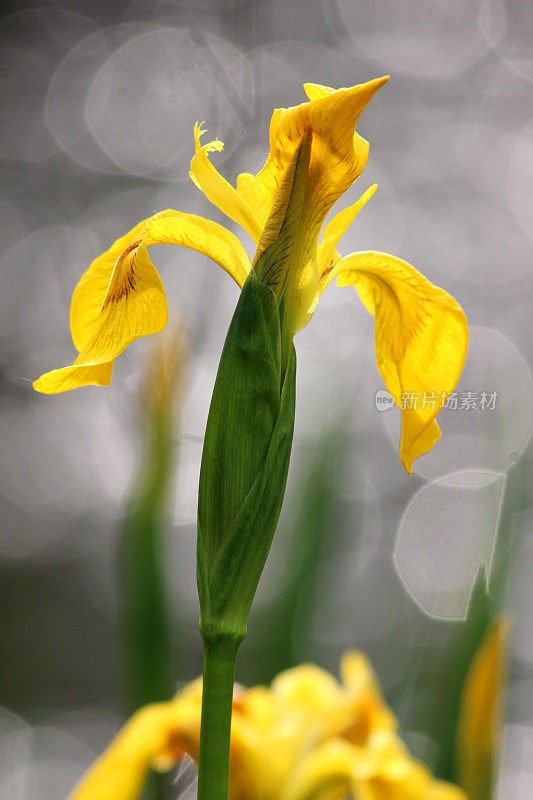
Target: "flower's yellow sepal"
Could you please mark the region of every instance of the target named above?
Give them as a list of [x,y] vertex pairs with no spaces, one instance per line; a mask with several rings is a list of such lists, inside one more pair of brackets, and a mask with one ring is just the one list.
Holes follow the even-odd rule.
[[340,260],[325,279],[325,286],[336,277],[340,286],[354,285],[366,308],[375,318],[375,341],[377,365],[388,389],[398,406],[402,407],[402,397],[414,398],[402,410],[402,428],[400,456],[405,469],[411,473],[413,460],[427,452],[440,437],[440,431],[435,419],[449,393],[453,391],[463,368],[468,344],[468,326],[464,312],[452,296],[432,284],[420,273],[405,261],[384,253],[368,251],[355,253]]
[[159,332],[165,327],[168,317],[166,298],[160,278],[149,257],[147,247],[156,244],[177,244],[201,252],[220,265],[242,287],[251,268],[249,259],[241,243],[232,233],[216,223],[191,214],[185,214],[169,209],[153,216],[135,226],[130,232],[116,241],[109,250],[95,260],[81,278],[73,294],[70,315],[71,334],[79,355],[72,366],[55,370],[40,377],[33,385],[36,390],[45,393],[55,393],[90,384],[108,385],[111,379],[114,359],[137,338]]

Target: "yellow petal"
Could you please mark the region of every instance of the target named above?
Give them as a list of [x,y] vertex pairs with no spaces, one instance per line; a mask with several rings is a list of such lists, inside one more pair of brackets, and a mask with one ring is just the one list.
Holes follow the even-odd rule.
[[35,390],[47,393],[59,392],[89,384],[109,385],[112,367],[102,368],[105,363],[110,362],[137,338],[159,332],[166,324],[168,314],[164,291],[159,277],[148,256],[147,246],[164,243],[184,246],[202,253],[220,265],[242,286],[251,267],[249,259],[237,237],[218,224],[195,215],[182,213],[169,209],[141,222],[127,234],[116,241],[108,251],[96,259],[82,277],[73,294],[70,316],[71,331],[74,343],[80,353],[73,365],[47,373],[34,383]]
[[374,95],[389,78],[385,77],[363,84],[326,93],[310,101],[291,108],[274,110],[270,127],[270,151],[265,165],[256,177],[269,194],[272,203],[294,151],[306,132],[310,130],[313,134],[313,146],[310,169],[310,196],[311,206],[309,219],[319,223],[319,228],[332,205],[363,171],[368,155],[368,143],[354,132],[360,114]]
[[317,259],[318,263],[319,278],[322,283],[327,276],[328,269],[336,264],[340,258],[335,250],[340,240],[352,223],[359,212],[373,195],[377,189],[377,184],[374,184],[352,205],[336,214],[326,226],[323,233],[321,242],[318,249],[318,255]]
[[134,242],[125,249],[115,264],[99,314],[90,331],[91,339],[83,343],[83,348],[73,366],[47,373],[34,383],[34,389],[47,393],[68,390],[94,382],[94,368],[111,362],[128,346],[139,337],[157,333],[165,327],[168,317],[167,305],[163,287],[158,274],[151,262],[147,252],[145,239]]
[[[105,252],[94,260],[79,280],[72,297],[70,312],[70,326],[73,342],[77,350],[81,352],[92,337],[115,265],[117,261],[127,248],[144,237],[149,224],[154,216],[140,222],[126,234],[115,241],[113,245]],[[163,210],[162,215],[172,213]]]
[[35,390],[45,394],[54,394],[83,386],[93,385],[102,386],[108,386],[111,382],[114,360],[100,364],[87,366],[82,365],[78,366],[76,362],[73,365],[51,371],[42,375],[38,380],[34,381],[33,386]]
[[336,89],[322,85],[308,82],[303,85],[304,90],[309,100],[319,99],[329,94],[333,94]]
[[328,708],[337,701],[340,695],[340,686],[334,677],[324,670],[312,664],[303,664],[297,667],[282,672],[275,678],[272,684],[272,691],[274,695],[285,708],[297,709],[311,719]]
[[354,763],[358,756],[358,750],[345,742],[333,740],[314,750],[300,761],[289,775],[280,793],[280,800],[313,800],[317,798],[326,798],[330,800],[347,797],[350,793],[350,787]]
[[213,166],[209,159],[209,153],[215,151],[221,151],[224,145],[221,141],[216,140],[202,146],[200,140],[205,132],[197,122],[194,127],[195,149],[195,154],[191,162],[189,175],[195,184],[213,204],[227,216],[245,229],[257,244],[261,234],[262,226],[255,214],[246,201],[220,174]]
[[[368,143],[354,132],[359,115],[387,78],[382,78],[359,86],[335,91],[295,107],[274,110],[270,127],[270,151],[265,165],[257,175],[257,183],[262,187],[261,194],[274,212],[278,203],[278,198],[286,185],[295,156],[306,139],[311,137],[312,141],[304,195],[298,220],[298,235],[293,259],[297,269],[291,270],[291,279],[287,282],[284,299],[284,333],[292,336],[307,324],[315,309],[319,298],[317,252],[320,229],[331,207],[361,173],[368,157]],[[248,194],[252,194],[253,181],[247,177]]]
[[423,800],[470,800],[460,788],[447,782],[435,780],[431,784],[423,798]]
[[217,223],[196,215],[178,212],[174,211],[167,216],[157,215],[149,225],[146,242],[148,246],[155,244],[167,244],[180,245],[200,252],[222,267],[237,283],[241,289],[252,267],[248,256],[240,241],[233,233]]
[[440,437],[440,431],[435,419],[447,395],[453,391],[464,365],[468,342],[468,328],[465,314],[453,297],[431,283],[408,263],[384,253],[369,251],[352,254],[340,260],[326,278],[325,286],[336,277],[340,286],[354,285],[368,311],[375,316],[375,341],[377,365],[388,389],[398,405],[402,406],[402,396],[416,399],[416,408],[403,408],[400,456],[405,469],[410,473],[414,459],[427,452]]
[[70,795],[68,800],[138,800],[149,770],[153,763],[164,756],[168,767],[176,763],[185,751],[182,730],[187,726],[189,710],[172,701],[168,703],[159,703],[144,707],[129,720],[112,743],[81,780]]
[[485,800],[491,796],[493,773],[502,713],[502,701],[505,684],[505,665],[510,623],[508,617],[502,617],[493,624],[476,655],[468,673],[463,692],[457,735],[457,753],[459,781],[471,800]]
[[237,237],[218,224],[195,215],[182,213],[171,209],[167,209],[141,222],[114,243],[110,249],[94,260],[82,277],[74,291],[70,314],[71,335],[75,346],[80,352],[92,337],[116,262],[123,252],[135,242],[144,237],[151,227],[150,238],[148,244],[165,243],[181,245],[201,252],[220,265],[242,286],[250,268],[250,263],[247,255]]
[[237,191],[251,209],[258,220],[262,229],[267,221],[271,208],[271,200],[270,195],[262,184],[257,180],[256,176],[249,173],[242,173],[237,176]]
[[345,652],[341,658],[340,671],[343,685],[351,691],[361,691],[371,687],[377,687],[377,680],[374,672],[367,658],[362,652],[351,650]]

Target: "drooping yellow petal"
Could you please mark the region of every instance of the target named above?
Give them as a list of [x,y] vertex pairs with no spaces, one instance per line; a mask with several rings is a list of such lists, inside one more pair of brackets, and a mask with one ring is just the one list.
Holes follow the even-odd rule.
[[70,795],[68,800],[138,800],[150,767],[168,770],[186,753],[197,759],[197,742],[199,737],[201,699],[201,681],[194,681],[176,699],[166,703],[151,704],[141,709],[133,715],[106,750],[83,777]]
[[165,326],[169,315],[162,283],[148,255],[145,239],[138,240],[127,247],[116,262],[97,318],[91,329],[91,338],[83,343],[83,348],[73,366],[52,371],[41,376],[33,385],[36,390],[46,393],[63,391],[86,384],[87,379],[94,383],[93,368],[112,362],[127,347],[138,338],[160,332]]
[[247,255],[237,237],[218,224],[195,215],[182,213],[171,209],[167,209],[141,222],[125,235],[120,238],[104,253],[95,259],[81,278],[73,293],[70,314],[70,324],[73,341],[78,350],[82,351],[85,345],[92,337],[116,262],[126,249],[139,240],[145,237],[150,226],[151,232],[148,244],[165,243],[181,245],[202,253],[220,265],[242,286],[250,268],[250,263]]
[[471,800],[490,800],[491,796],[498,739],[500,734],[505,677],[506,653],[511,621],[506,617],[502,617],[493,624],[475,657],[467,676],[463,690],[460,715],[457,733],[457,757],[459,781]]
[[441,435],[435,418],[449,393],[453,391],[464,365],[468,342],[468,328],[465,315],[458,303],[446,292],[430,283],[424,276],[406,262],[384,253],[368,251],[351,254],[340,260],[325,279],[325,286],[336,277],[340,286],[354,285],[364,305],[375,318],[375,341],[377,365],[388,389],[401,408],[403,399],[400,456],[405,469],[410,473],[414,459],[427,452]]
[[169,209],[143,221],[113,244],[111,248],[95,260],[81,278],[73,294],[70,316],[71,331],[74,343],[80,353],[73,365],[47,373],[34,383],[34,388],[44,393],[55,393],[90,384],[109,385],[113,359],[137,338],[159,332],[166,324],[168,315],[163,286],[147,252],[147,247],[156,244],[176,244],[201,252],[223,267],[242,288],[251,267],[249,258],[236,236],[218,224],[195,215],[183,213]]
[[93,365],[84,365],[79,356],[72,366],[57,369],[44,374],[32,384],[34,389],[44,394],[54,394],[84,386],[96,385],[101,386],[107,386],[111,383],[114,361]]
[[245,229],[257,244],[261,235],[262,226],[254,212],[243,197],[222,177],[209,160],[209,152],[222,151],[224,144],[218,140],[202,145],[200,139],[205,132],[197,122],[194,127],[195,149],[195,154],[191,162],[189,175],[195,184],[212,203],[227,216]]
[[109,249],[93,261],[80,279],[73,293],[70,310],[70,328],[73,342],[77,350],[81,352],[91,339],[101,311],[102,304],[106,295],[110,280],[117,261],[121,256],[133,243],[143,239],[151,221],[159,216],[175,212],[168,210],[140,222],[126,234],[115,241]]
[[165,217],[159,215],[151,222],[147,232],[147,245],[160,244],[168,244],[179,245],[198,251],[220,265],[235,281],[242,288],[251,268],[250,260],[243,246],[239,240],[233,233],[217,223],[196,215],[177,212]]
[[377,184],[374,184],[352,205],[336,214],[325,227],[319,247],[317,256],[319,279],[321,285],[327,276],[327,272],[331,268],[340,260],[341,256],[336,252],[336,248],[340,240],[351,225],[358,213],[363,208],[373,195],[377,189]]

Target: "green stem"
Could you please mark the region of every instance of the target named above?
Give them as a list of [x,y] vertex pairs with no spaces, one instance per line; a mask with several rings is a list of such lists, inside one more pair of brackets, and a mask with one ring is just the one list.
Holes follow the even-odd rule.
[[240,641],[233,638],[204,635],[204,668],[198,782],[198,800],[228,800],[228,784],[230,737],[233,691],[236,656]]

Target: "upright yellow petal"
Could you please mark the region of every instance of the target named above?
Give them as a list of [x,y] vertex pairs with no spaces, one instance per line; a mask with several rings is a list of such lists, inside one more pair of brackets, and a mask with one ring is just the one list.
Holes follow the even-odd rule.
[[492,796],[493,773],[498,739],[500,734],[502,711],[502,701],[505,685],[505,668],[507,644],[510,628],[510,623],[508,617],[502,617],[493,624],[472,663],[463,689],[461,709],[457,733],[457,758],[459,783],[465,790],[471,800],[489,800]]
[[327,95],[332,94],[336,91],[334,88],[326,86],[309,82],[302,85],[309,100],[314,100],[319,99]]
[[286,710],[297,710],[310,720],[325,711],[338,701],[340,694],[340,687],[338,681],[326,671],[312,664],[303,664],[279,674],[272,683],[272,692]]
[[262,209],[270,208],[266,229],[288,184],[287,178],[294,168],[296,154],[302,151],[303,142],[310,140],[311,146],[304,189],[298,221],[298,233],[294,245],[294,268],[286,284],[284,300],[284,318],[285,334],[293,335],[306,325],[315,310],[319,297],[319,270],[317,260],[318,240],[321,227],[331,207],[361,173],[368,157],[368,143],[354,132],[359,115],[373,96],[386,81],[386,77],[359,86],[334,91],[292,108],[274,110],[270,126],[270,151],[266,162],[254,181],[251,175],[241,176],[240,189]]
[[191,162],[189,175],[195,184],[213,204],[227,216],[245,229],[257,244],[261,235],[262,225],[253,210],[248,204],[242,195],[233,188],[220,174],[209,161],[209,153],[222,150],[224,145],[218,139],[202,146],[200,140],[205,132],[197,122],[194,128],[195,148],[195,154]]
[[237,176],[237,191],[251,209],[258,220],[262,230],[270,213],[272,203],[270,195],[262,184],[257,180],[256,176],[249,173],[242,173]]
[[323,233],[321,242],[319,246],[317,259],[318,263],[319,280],[322,284],[327,277],[328,271],[339,261],[341,257],[335,250],[340,240],[351,225],[358,213],[363,208],[373,195],[377,189],[377,184],[374,184],[352,205],[336,214],[326,226]]
[[417,407],[403,407],[402,412],[402,428],[400,454],[405,469],[410,473],[414,459],[427,452],[440,437],[440,431],[435,420],[443,401],[456,385],[464,364],[468,342],[468,328],[465,314],[453,297],[431,283],[413,267],[404,261],[384,253],[368,251],[351,254],[340,260],[325,279],[325,286],[336,277],[340,286],[354,285],[368,311],[375,316],[375,340],[377,365],[388,389],[398,406],[402,406],[402,396],[412,398]]
[[73,365],[47,373],[34,383],[34,389],[44,393],[55,393],[90,384],[109,385],[113,359],[137,338],[159,332],[166,324],[168,314],[164,290],[159,277],[148,255],[147,247],[156,244],[176,244],[201,252],[220,265],[242,288],[251,267],[249,259],[239,240],[232,233],[216,223],[195,215],[183,213],[169,209],[144,220],[113,244],[109,250],[95,260],[81,278],[73,294],[70,315],[70,324],[73,341],[80,353]]
[[286,109],[275,109],[270,126],[270,152],[264,167],[256,177],[264,186],[273,201],[293,153],[306,132],[310,130],[313,134],[313,146],[310,169],[310,199],[313,207],[310,219],[322,222],[332,205],[363,171],[368,155],[368,143],[354,132],[360,114],[375,94],[388,80],[387,76],[366,83],[325,93],[308,102]]

